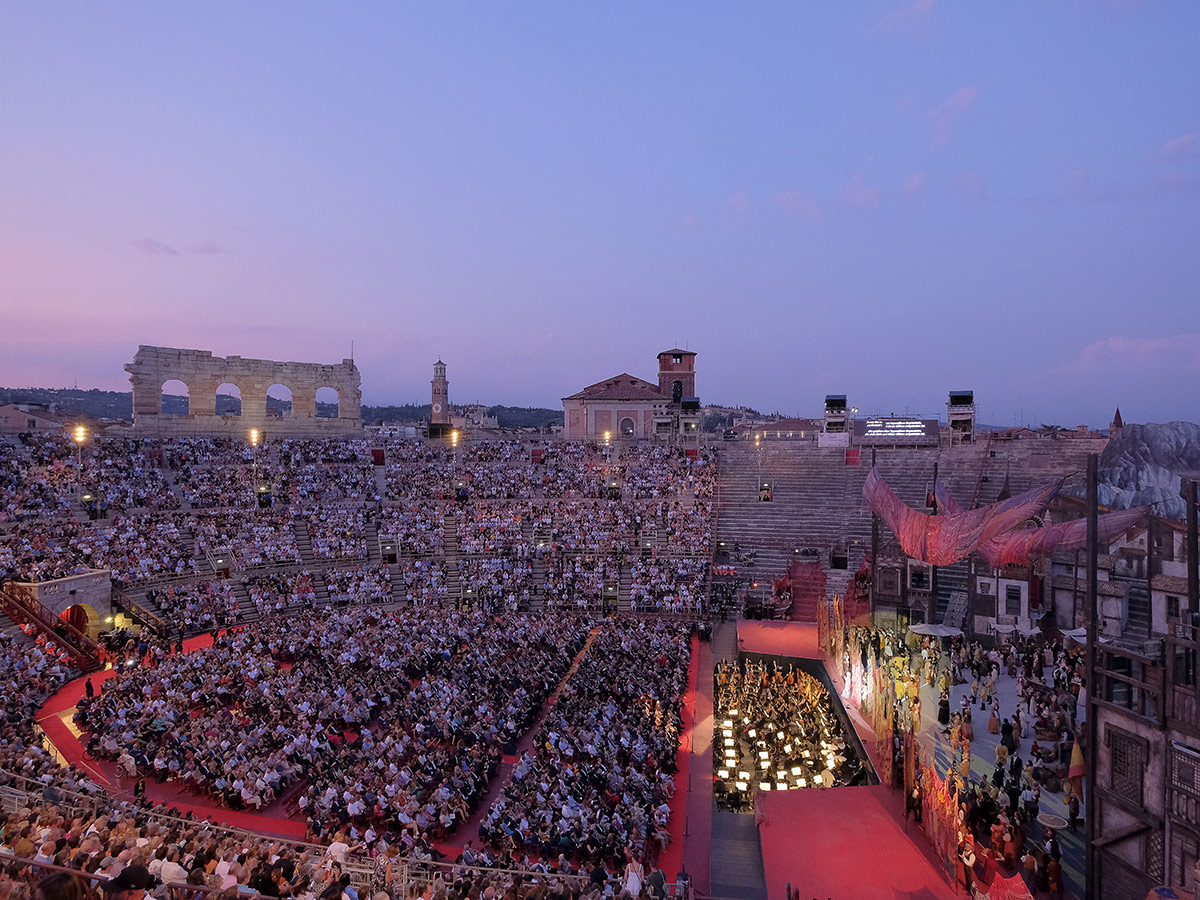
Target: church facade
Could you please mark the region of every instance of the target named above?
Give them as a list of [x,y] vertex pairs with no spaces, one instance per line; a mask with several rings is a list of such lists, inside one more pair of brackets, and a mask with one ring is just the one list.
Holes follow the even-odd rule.
[[656,439],[670,441],[699,436],[699,401],[695,394],[695,352],[678,349],[671,349],[658,354],[659,376],[657,384],[626,373],[620,374],[588,386],[574,394],[563,398],[565,436],[570,439]]

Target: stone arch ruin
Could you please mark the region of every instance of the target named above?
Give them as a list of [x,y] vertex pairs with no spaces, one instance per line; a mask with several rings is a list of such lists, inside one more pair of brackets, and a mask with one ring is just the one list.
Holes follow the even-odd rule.
[[[288,434],[309,435],[352,432],[361,429],[361,378],[353,359],[331,365],[243,358],[239,356],[214,357],[210,351],[140,345],[133,361],[125,366],[132,384],[134,431],[145,434],[193,434],[242,436],[253,427],[272,435]],[[163,415],[161,411],[161,387],[168,380],[180,380],[188,387],[189,411],[187,415]],[[267,417],[267,389],[274,384],[282,384],[292,392],[292,412],[288,418]],[[241,393],[241,415],[216,415],[216,388],[227,383],[235,385]],[[339,406],[338,417],[316,417],[316,391],[329,386],[338,392]]]

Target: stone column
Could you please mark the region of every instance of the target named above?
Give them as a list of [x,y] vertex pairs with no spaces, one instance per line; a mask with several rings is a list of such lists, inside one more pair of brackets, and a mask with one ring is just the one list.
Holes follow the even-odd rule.
[[315,399],[316,387],[310,384],[301,385],[287,384],[292,393],[292,417],[299,422],[306,422],[315,418],[316,412]]

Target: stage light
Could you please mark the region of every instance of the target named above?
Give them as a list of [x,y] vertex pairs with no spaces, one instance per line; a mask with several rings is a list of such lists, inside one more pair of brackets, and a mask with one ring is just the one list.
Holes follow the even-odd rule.
[[759,786],[761,790],[766,791],[771,791],[771,782],[760,782]]
[[743,792],[747,790],[749,786],[748,781],[739,781],[734,783],[738,790]]
[[793,750],[793,746],[790,742],[784,745],[784,752],[790,754]]
[[803,788],[807,787],[807,781],[803,778],[798,778],[796,783],[799,788]]
[[780,731],[776,734],[778,740],[783,740],[785,735],[784,736],[784,732]]
[[726,737],[732,737],[733,735],[732,729],[728,728],[723,728],[723,735]]
[[722,727],[727,728],[731,728],[733,724],[732,719],[725,719],[722,723]]
[[726,780],[729,776],[729,769],[719,769],[717,774],[721,778]]
[[743,724],[749,724],[750,722],[750,718],[751,717],[747,716],[743,718]]
[[759,768],[765,771],[769,771],[770,765],[770,761],[763,759],[765,760],[760,760],[759,764]]
[[753,739],[756,738],[757,734],[755,729],[750,729],[747,733],[749,738]]
[[812,759],[810,751],[806,750],[804,750],[801,755],[806,759]]
[[764,750],[759,753],[760,758],[764,759],[768,758],[769,754],[768,751]]
[[776,789],[781,791],[789,789],[789,784],[785,781],[777,781],[776,784]]
[[724,745],[727,747],[734,747],[735,743],[734,739],[730,738],[724,738]]
[[802,772],[802,767],[798,766],[794,766],[791,770],[791,774],[799,776]]
[[741,781],[747,781],[750,777],[750,773],[745,771],[739,771],[738,776]]
[[813,776],[814,785],[819,786],[822,784],[823,779],[822,775],[818,774],[818,775]]

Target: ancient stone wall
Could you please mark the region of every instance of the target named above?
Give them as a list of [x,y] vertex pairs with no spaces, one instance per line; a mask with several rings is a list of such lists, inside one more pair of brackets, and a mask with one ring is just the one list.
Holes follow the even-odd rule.
[[[333,365],[243,358],[239,356],[215,357],[209,351],[141,345],[132,363],[125,365],[132,385],[134,430],[144,434],[191,434],[243,436],[254,427],[269,435],[315,435],[353,432],[361,429],[361,379],[356,366],[350,358]],[[162,387],[167,381],[180,380],[188,387],[189,405],[188,414],[174,415],[162,413]],[[292,397],[291,414],[283,417],[267,416],[267,390],[276,383],[289,389]],[[216,395],[219,385],[234,384],[241,394],[241,415],[216,415]],[[338,413],[337,418],[316,416],[316,392],[327,386],[338,393]]]

